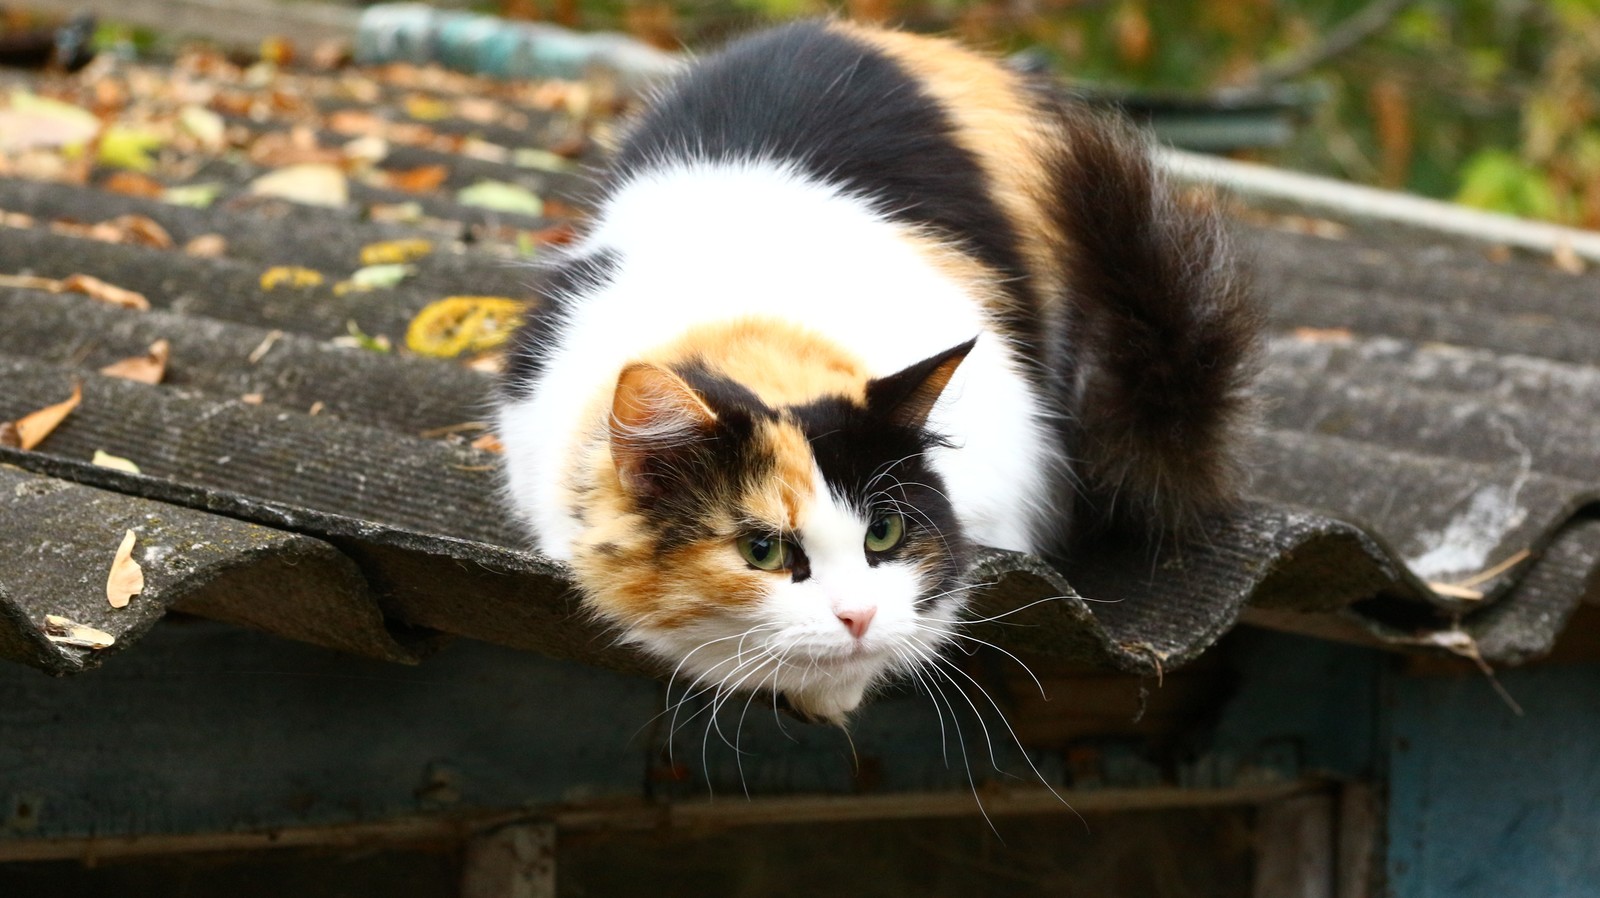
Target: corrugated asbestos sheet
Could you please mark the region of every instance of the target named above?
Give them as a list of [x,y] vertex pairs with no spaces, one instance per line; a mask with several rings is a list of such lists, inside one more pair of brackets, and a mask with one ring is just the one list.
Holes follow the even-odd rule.
[[[518,550],[519,536],[495,503],[494,455],[471,446],[491,376],[457,361],[377,351],[344,339],[353,323],[402,347],[408,322],[429,303],[450,295],[526,296],[519,253],[561,237],[559,221],[461,204],[458,191],[486,179],[523,185],[568,215],[581,203],[582,179],[552,155],[525,150],[580,150],[592,94],[578,88],[517,88],[423,70],[282,73],[196,55],[171,68],[99,67],[75,78],[10,76],[12,83],[131,124],[170,121],[186,106],[220,113],[226,150],[173,136],[150,151],[156,165],[145,177],[117,175],[42,151],[11,153],[0,169],[0,422],[65,399],[81,383],[83,401],[64,423],[32,451],[0,447],[0,655],[59,675],[109,662],[171,609],[242,623],[316,645],[414,663],[451,635],[477,639],[623,669],[648,667],[579,616],[560,567]],[[1484,247],[1413,232],[1245,215],[1237,225],[1275,322],[1263,382],[1268,412],[1256,451],[1254,498],[1238,515],[1214,522],[1204,541],[1166,546],[1155,557],[1108,549],[1058,572],[1031,558],[991,553],[975,573],[993,584],[979,602],[979,615],[1029,606],[985,635],[1010,647],[1146,672],[1190,660],[1240,622],[1514,663],[1546,651],[1600,572],[1600,277],[1566,272],[1546,259],[1497,258]],[[333,207],[251,195],[249,183],[293,162],[331,161],[349,173],[349,200]],[[336,285],[362,266],[362,248],[422,236],[433,246],[403,282],[360,292]],[[111,608],[104,584],[123,533],[134,530],[147,585],[127,608]],[[85,274],[140,293],[151,303],[147,311],[117,307],[43,282]],[[99,375],[102,365],[171,344],[165,380],[156,386]],[[77,648],[49,639],[46,615],[79,621],[116,638],[108,649]],[[219,197],[204,209],[164,201],[151,185],[218,184]],[[128,219],[88,237],[83,226],[138,215],[171,238],[129,239]],[[321,274],[320,284],[264,277],[275,265]],[[90,463],[97,450],[135,461],[139,475]],[[223,254],[184,253],[198,237]]]

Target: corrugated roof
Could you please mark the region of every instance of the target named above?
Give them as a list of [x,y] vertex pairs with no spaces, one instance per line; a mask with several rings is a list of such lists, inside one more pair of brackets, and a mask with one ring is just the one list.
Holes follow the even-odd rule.
[[[66,674],[109,660],[170,609],[208,615],[355,653],[412,662],[452,635],[627,669],[650,669],[584,619],[560,567],[518,550],[522,540],[496,503],[494,457],[445,431],[483,418],[490,377],[456,362],[335,345],[350,321],[401,346],[409,320],[428,303],[451,294],[523,296],[527,277],[514,263],[518,243],[558,236],[552,220],[461,205],[454,191],[485,178],[522,184],[544,197],[581,204],[583,179],[513,149],[577,146],[584,130],[568,113],[582,93],[521,88],[410,68],[328,73],[244,70],[201,56],[167,69],[130,65],[29,82],[32,88],[133,120],[200,104],[223,114],[234,150],[225,154],[168,146],[154,175],[166,183],[221,183],[221,198],[204,210],[108,191],[106,170],[81,183],[0,175],[0,274],[62,278],[85,273],[146,295],[150,311],[119,309],[82,295],[0,285],[0,420],[11,420],[83,388],[83,404],[35,451],[0,449],[0,656]],[[1570,274],[1539,258],[1492,259],[1483,245],[1414,229],[1312,222],[1276,214],[1248,214],[1236,226],[1274,320],[1262,389],[1270,399],[1258,446],[1252,502],[1187,545],[1166,544],[1156,557],[1109,547],[1058,572],[1032,558],[988,552],[974,573],[994,583],[978,600],[979,617],[1042,602],[988,626],[999,645],[1137,670],[1168,667],[1196,656],[1241,621],[1330,636],[1520,660],[1546,651],[1600,570],[1600,277]],[[303,149],[381,134],[387,141],[379,171],[443,165],[442,181],[417,194],[356,177],[347,205],[323,209],[247,194],[264,139],[284,140]],[[436,245],[401,285],[367,292],[336,291],[368,243],[424,235]],[[51,223],[101,221],[143,215],[167,230],[176,246],[212,233],[227,241],[221,258],[84,238]],[[104,581],[123,531],[134,528],[148,586],[125,610],[106,605]],[[172,344],[167,379],[156,387],[98,375],[98,367],[141,352],[157,338]],[[99,651],[56,645],[45,637],[46,615],[64,616],[114,634],[116,645]],[[318,286],[266,289],[261,275],[276,264],[321,271]],[[372,206],[417,202],[427,218],[409,223],[370,221]],[[90,464],[96,449],[137,461],[138,475]]]

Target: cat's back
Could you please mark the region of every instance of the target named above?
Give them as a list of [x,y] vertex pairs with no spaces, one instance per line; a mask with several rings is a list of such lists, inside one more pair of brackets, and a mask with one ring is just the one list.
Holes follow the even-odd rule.
[[1001,284],[1047,279],[1055,265],[1056,225],[1046,209],[1053,164],[1063,149],[1060,132],[1033,83],[995,59],[945,39],[824,20],[795,23],[744,38],[702,62],[658,99],[628,132],[615,161],[612,179],[617,187],[660,168],[691,162],[712,164],[755,160],[789,166],[804,178],[863,198],[884,218],[956,244]]

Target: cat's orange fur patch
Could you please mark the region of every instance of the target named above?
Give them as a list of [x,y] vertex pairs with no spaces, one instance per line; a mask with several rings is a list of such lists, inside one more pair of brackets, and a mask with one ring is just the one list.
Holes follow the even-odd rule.
[[659,552],[648,524],[637,514],[615,506],[628,500],[619,493],[611,493],[594,516],[595,522],[575,549],[572,564],[587,588],[590,602],[605,616],[635,626],[674,629],[733,608],[757,603],[765,594],[767,573],[751,570],[739,556],[730,537],[702,540]]
[[733,539],[748,526],[790,533],[802,527],[808,507],[814,499],[814,457],[802,429],[782,419],[762,421],[754,437],[754,450],[770,459],[770,470],[757,482],[745,484],[731,507],[703,524],[717,536],[661,550],[647,520],[637,511],[623,481],[618,477],[607,440],[595,440],[587,458],[585,480],[594,486],[582,495],[573,494],[572,505],[587,523],[571,561],[598,612],[629,625],[673,629],[762,600],[773,578],[787,575],[752,570],[738,553]]
[[1047,160],[1060,151],[1062,136],[1038,110],[1022,77],[991,58],[944,39],[835,23],[830,26],[882,51],[919,81],[954,124],[953,140],[975,158],[987,178],[991,194],[1015,228],[1032,277],[1043,280],[1036,295],[1053,296],[1059,288],[1060,243],[1049,211]]
[[758,484],[748,484],[743,500],[744,508],[757,520],[779,532],[795,532],[803,525],[806,510],[814,500],[814,459],[808,440],[798,426],[782,421],[766,421],[761,424],[756,439],[773,460],[773,471]]
[[688,363],[704,364],[709,371],[748,388],[769,407],[800,405],[828,396],[841,396],[858,403],[865,403],[865,387],[870,375],[862,361],[809,330],[786,321],[757,315],[689,329],[683,336],[641,359],[666,367]]

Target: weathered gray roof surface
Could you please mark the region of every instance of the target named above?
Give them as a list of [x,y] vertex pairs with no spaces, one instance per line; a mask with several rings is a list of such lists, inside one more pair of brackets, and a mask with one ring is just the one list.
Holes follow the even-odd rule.
[[[0,447],[0,656],[64,675],[110,661],[170,609],[220,618],[341,650],[410,663],[452,634],[622,668],[648,667],[584,619],[559,567],[518,550],[520,537],[496,504],[494,456],[440,430],[483,418],[490,377],[456,362],[335,345],[351,321],[402,346],[408,321],[428,303],[450,294],[524,296],[526,273],[510,263],[519,231],[541,232],[553,222],[461,205],[454,191],[485,178],[522,183],[541,195],[577,201],[583,186],[575,175],[519,166],[501,148],[548,147],[576,133],[567,116],[526,91],[399,68],[379,75],[246,73],[218,63],[178,72],[124,67],[97,79],[38,81],[36,88],[85,102],[98,84],[179,83],[182,99],[224,112],[237,151],[221,156],[165,150],[157,178],[226,185],[217,203],[201,210],[108,191],[103,170],[83,184],[0,175],[0,274],[61,278],[84,273],[146,295],[150,311],[123,310],[82,295],[0,285],[0,422],[61,400],[81,381],[83,404],[33,452]],[[1538,258],[1491,260],[1483,247],[1415,231],[1319,226],[1322,237],[1301,233],[1296,220],[1252,215],[1237,228],[1275,322],[1262,386],[1270,401],[1257,452],[1253,502],[1188,545],[1165,545],[1157,558],[1107,549],[1059,573],[1030,558],[993,552],[980,561],[982,615],[1061,595],[989,626],[1001,645],[1143,671],[1188,661],[1240,622],[1516,661],[1545,652],[1600,573],[1600,276],[1569,274]],[[245,185],[263,172],[245,149],[299,124],[327,148],[351,139],[328,115],[342,108],[395,123],[380,169],[446,166],[444,183],[417,195],[354,180],[348,205],[324,209],[247,195]],[[404,283],[368,292],[336,292],[367,244],[417,233],[436,243]],[[50,226],[53,221],[101,222],[125,214],[149,217],[180,245],[207,233],[227,239],[222,258],[81,237]],[[126,609],[110,608],[103,587],[124,530],[135,529],[147,587]],[[157,338],[171,342],[171,366],[158,387],[103,376],[98,367],[142,352]],[[117,643],[101,651],[58,645],[45,636],[46,615],[64,616],[113,634]],[[264,289],[261,274],[278,264],[322,271],[322,286]],[[429,219],[407,225],[368,220],[371,205],[418,201]],[[489,126],[455,118],[466,99],[496,104]],[[91,464],[96,449],[137,461],[139,475]]]

